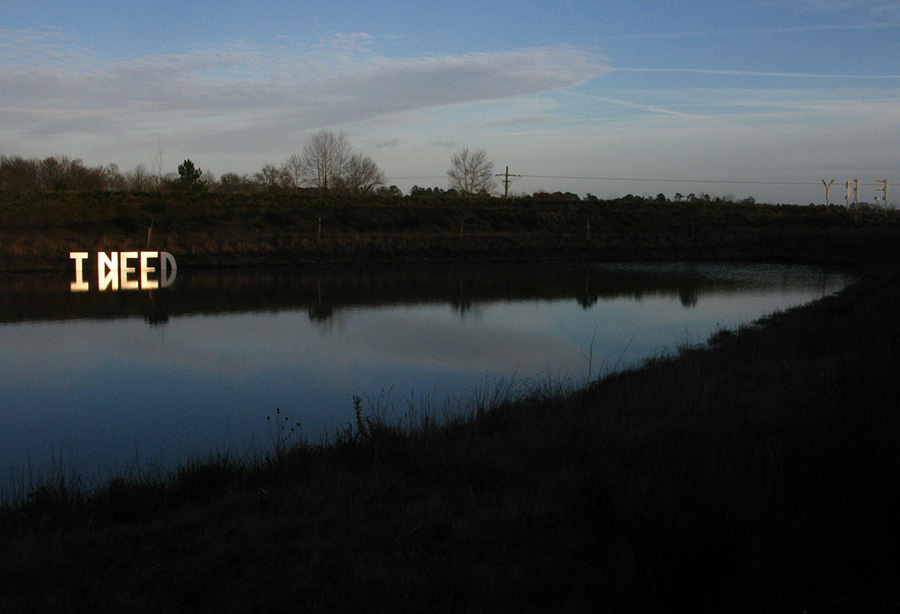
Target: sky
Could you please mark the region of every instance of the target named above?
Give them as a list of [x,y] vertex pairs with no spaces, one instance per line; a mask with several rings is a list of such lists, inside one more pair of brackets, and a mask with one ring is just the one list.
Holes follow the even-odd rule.
[[834,180],[829,201],[845,203],[847,179],[860,179],[859,200],[872,203],[887,178],[890,203],[900,203],[900,3],[895,0],[601,1],[383,2],[91,1],[0,0],[0,154],[39,158],[64,154],[93,166],[115,162],[124,171],[162,161],[169,173],[187,158],[212,175],[255,173],[266,164],[280,165],[320,129],[344,132],[356,150],[370,156],[404,193],[414,185],[447,188],[451,154],[465,147],[486,150],[499,174],[509,168],[511,194],[546,190],[598,196],[702,194],[801,204],[826,202],[824,180]]

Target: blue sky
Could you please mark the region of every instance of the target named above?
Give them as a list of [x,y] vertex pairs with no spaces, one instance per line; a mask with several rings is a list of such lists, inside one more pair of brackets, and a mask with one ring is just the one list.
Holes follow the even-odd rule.
[[606,198],[627,194],[707,193],[776,202],[824,202],[822,179],[836,179],[831,201],[843,203],[846,179],[861,179],[861,200],[874,200],[877,179],[891,181],[894,202],[900,201],[897,143],[900,135],[900,3],[877,0],[775,0],[672,2],[625,1],[473,2],[57,2],[0,0],[0,154],[36,157],[65,154],[93,165],[115,162],[124,170],[153,165],[161,149],[168,172],[186,158],[214,174],[257,172],[265,163],[280,165],[319,128],[345,132],[356,148],[372,157],[396,186],[445,186],[451,153],[463,147],[487,149],[498,170],[527,176],[513,181],[512,192],[569,191]]

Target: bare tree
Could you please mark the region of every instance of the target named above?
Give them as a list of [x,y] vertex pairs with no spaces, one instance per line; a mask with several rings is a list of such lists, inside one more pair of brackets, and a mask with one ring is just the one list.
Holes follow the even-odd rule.
[[472,152],[467,147],[453,154],[451,161],[451,167],[447,172],[450,187],[465,195],[472,195],[489,192],[495,188],[496,184],[493,172],[493,161],[488,159],[486,151],[482,149]]
[[164,169],[163,148],[160,140],[158,143],[158,151],[153,163],[154,180],[155,184],[154,186],[156,190],[162,190],[165,178],[164,173]]
[[154,175],[142,164],[138,164],[133,170],[125,175],[125,181],[129,190],[137,192],[144,192],[149,191],[157,185]]
[[290,182],[288,175],[284,169],[280,169],[271,164],[265,164],[261,171],[255,174],[254,178],[256,182],[263,191],[269,192],[281,190],[289,186]]
[[110,163],[101,168],[104,177],[105,187],[106,190],[115,191],[124,191],[126,188],[126,183],[124,175],[121,172],[117,163]]
[[229,172],[223,174],[220,178],[216,187],[219,192],[231,194],[244,193],[249,193],[255,190],[256,186],[253,180],[245,175],[241,176],[233,172]]
[[35,191],[40,189],[40,165],[37,159],[26,159],[20,156],[12,156],[0,155],[0,190],[21,191]]
[[304,157],[300,153],[294,152],[288,158],[282,166],[282,170],[289,183],[289,187],[298,188],[302,186],[304,182]]
[[40,182],[43,190],[64,189],[69,186],[65,183],[72,165],[72,160],[67,156],[63,155],[58,157],[51,156],[40,161],[38,165]]
[[342,173],[342,178],[345,188],[353,192],[364,194],[373,191],[375,188],[384,184],[386,180],[383,172],[371,158],[360,153],[356,153],[351,155],[344,166]]
[[323,129],[312,136],[304,146],[302,156],[303,160],[302,173],[304,183],[320,188],[327,192],[329,188],[339,184],[343,169],[351,155],[351,145],[343,132],[337,134]]

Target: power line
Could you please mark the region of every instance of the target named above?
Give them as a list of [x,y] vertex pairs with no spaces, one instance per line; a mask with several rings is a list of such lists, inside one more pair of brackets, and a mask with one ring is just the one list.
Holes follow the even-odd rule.
[[548,175],[540,175],[520,174],[519,177],[553,179],[589,180],[602,181],[658,182],[675,183],[691,183],[724,184],[765,185],[799,185],[806,186],[819,184],[810,182],[800,182],[744,180],[716,180],[681,178],[650,178],[616,177],[576,176]]
[[[508,166],[506,172],[497,174],[497,176],[505,177],[508,182],[510,177],[567,180],[603,181],[667,183],[721,184],[746,185],[779,185],[802,186],[818,186],[820,182],[781,181],[759,180],[723,180],[688,178],[656,178],[622,177],[584,176],[550,175],[526,174],[516,174],[508,173]],[[431,176],[415,176],[395,177],[391,179],[408,180],[440,179],[444,177],[439,175]],[[872,184],[859,182],[860,186],[883,185],[880,181]]]

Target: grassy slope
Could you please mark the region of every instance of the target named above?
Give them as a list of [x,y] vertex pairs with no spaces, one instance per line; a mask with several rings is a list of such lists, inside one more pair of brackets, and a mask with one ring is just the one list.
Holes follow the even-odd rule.
[[469,416],[439,429],[422,416],[412,433],[365,416],[328,447],[278,445],[268,459],[222,458],[186,467],[174,476],[117,482],[90,496],[51,482],[20,507],[0,513],[0,611],[489,611],[724,611],[893,612],[900,604],[900,529],[896,522],[900,462],[898,396],[900,278],[896,274],[872,276],[845,294],[775,317],[764,325],[721,334],[713,350],[683,349],[679,357],[655,359],[642,368],[606,378],[581,391],[542,390],[519,402],[497,397],[474,399]]
[[529,198],[473,200],[372,197],[325,201],[313,194],[268,195],[81,193],[0,194],[0,270],[48,269],[69,270],[69,251],[116,251],[149,248],[173,253],[181,266],[388,260],[428,260],[513,258],[579,258],[612,260],[658,258],[865,261],[874,253],[889,252],[900,258],[900,212],[889,210],[757,205],[737,203],[661,203],[635,198],[592,202]]

